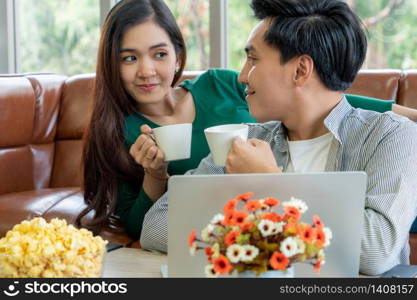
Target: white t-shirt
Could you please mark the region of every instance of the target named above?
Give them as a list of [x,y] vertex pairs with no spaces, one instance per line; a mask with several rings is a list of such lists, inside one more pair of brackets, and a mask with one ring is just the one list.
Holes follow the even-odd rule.
[[288,166],[286,172],[295,172],[299,173],[312,172],[324,172],[331,143],[333,139],[333,135],[329,132],[329,133],[313,139],[308,140],[294,141],[288,141],[289,147],[289,161]]

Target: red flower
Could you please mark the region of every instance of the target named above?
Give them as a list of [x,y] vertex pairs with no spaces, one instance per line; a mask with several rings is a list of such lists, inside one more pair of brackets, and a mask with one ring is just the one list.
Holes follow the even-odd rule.
[[235,211],[232,218],[231,223],[232,225],[236,225],[240,226],[245,224],[246,223],[245,221],[248,215],[248,213],[244,211]]
[[271,213],[266,213],[261,216],[261,219],[269,220],[273,222],[280,222],[282,218],[276,213],[274,212],[269,212]]
[[316,240],[315,242],[318,247],[323,247],[323,246],[325,242],[325,234],[323,230],[321,229],[323,228],[317,228],[316,231]]
[[320,269],[322,262],[322,260],[318,260],[314,265],[314,271],[318,274],[320,273]]
[[229,273],[232,269],[232,266],[228,259],[224,256],[220,254],[218,258],[214,260],[213,264],[214,266],[214,270],[220,274],[225,274]]
[[254,195],[254,193],[252,192],[246,192],[248,193],[241,194],[237,196],[236,197],[237,200],[247,201],[248,199]]
[[228,201],[224,206],[224,213],[226,214],[231,211],[232,211],[236,208],[237,204],[237,199],[232,199]]
[[230,246],[236,242],[238,237],[240,233],[238,230],[237,230],[229,232],[227,235],[226,235],[224,240],[227,245]]
[[255,226],[253,222],[247,222],[242,225],[240,227],[242,231],[242,232],[246,232],[251,229]]
[[285,207],[284,208],[284,212],[286,213],[284,217],[284,220],[289,220],[287,219],[291,218],[296,222],[298,222],[301,217],[301,214],[298,208],[291,206],[287,206]]
[[297,223],[293,222],[288,222],[284,227],[284,232],[293,234],[297,234],[299,230]]
[[313,217],[313,222],[315,227],[319,228],[323,228],[324,227],[324,223],[320,220],[319,216],[315,215]]
[[249,200],[246,202],[245,209],[248,211],[255,211],[260,208],[261,208],[261,202],[260,204],[259,200]]
[[205,253],[208,257],[208,262],[211,263],[212,257],[214,253],[211,247],[206,247],[205,249]]
[[226,211],[224,218],[223,225],[230,226],[228,225],[232,225],[233,215],[234,217],[234,211],[228,211],[227,213]]
[[191,248],[196,239],[195,234],[196,236],[196,230],[193,230],[190,234],[188,240],[188,246]]
[[283,270],[287,268],[289,264],[289,259],[283,254],[279,252],[274,252],[269,261],[273,269],[278,270]]
[[311,243],[313,239],[314,235],[314,232],[312,227],[308,225],[304,225],[300,230],[300,234],[301,238],[304,242]]
[[278,206],[280,203],[281,202],[277,199],[272,197],[269,197],[264,200],[264,202],[265,204],[271,207]]

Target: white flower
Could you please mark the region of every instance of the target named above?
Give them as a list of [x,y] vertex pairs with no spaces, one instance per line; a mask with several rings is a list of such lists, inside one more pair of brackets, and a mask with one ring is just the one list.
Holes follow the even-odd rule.
[[252,214],[251,214],[247,216],[246,221],[246,222],[250,222],[255,220],[255,216]]
[[324,227],[323,229],[325,236],[325,240],[324,247],[326,247],[330,245],[330,241],[332,238],[333,237],[331,229],[327,227]]
[[214,225],[218,224],[219,223],[223,222],[224,218],[224,215],[219,213],[220,214],[216,214],[212,219],[210,223]]
[[269,220],[261,220],[257,227],[260,231],[263,237],[265,237],[269,236],[273,234],[273,232],[272,232],[275,225],[273,224],[275,223]]
[[244,245],[243,247],[242,245],[243,251],[241,261],[246,262],[250,262],[259,254],[259,250],[257,247],[250,245]]
[[210,278],[214,278],[218,277],[219,273],[214,270],[214,265],[212,264],[210,264],[205,267],[205,273],[206,277]]
[[194,241],[192,245],[189,249],[190,255],[193,256],[195,255],[197,249],[197,245]]
[[303,254],[305,251],[305,244],[303,240],[301,238],[297,237],[296,236],[297,248],[297,254]]
[[235,244],[232,245],[227,248],[226,257],[233,263],[237,263],[241,260],[244,250],[244,249],[242,246]]
[[281,253],[285,255],[287,257],[291,257],[297,254],[298,252],[298,247],[296,239],[292,237],[288,237],[283,241],[282,242],[280,248]]
[[283,207],[290,206],[295,207],[301,212],[299,213],[304,213],[307,211],[308,207],[304,201],[303,200],[292,197],[291,196],[290,201],[286,201],[282,203]]
[[202,239],[204,242],[208,242],[210,238],[211,234],[213,231],[215,227],[211,224],[208,224],[203,230],[201,235]]
[[283,230],[283,225],[286,223],[282,222],[277,222],[279,223],[273,223],[273,226],[271,231],[272,235],[274,235],[282,232]]
[[261,210],[265,210],[269,208],[269,206],[265,204],[265,199],[259,199],[259,203],[261,204]]

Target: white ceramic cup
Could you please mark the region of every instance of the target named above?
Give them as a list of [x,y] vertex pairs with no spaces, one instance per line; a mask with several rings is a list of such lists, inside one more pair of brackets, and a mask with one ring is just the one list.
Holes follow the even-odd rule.
[[156,128],[152,129],[156,142],[158,146],[164,153],[164,161],[172,161],[177,160],[186,159],[190,158],[191,147],[192,127],[192,123],[186,123],[184,124],[178,124],[163,126]]
[[247,140],[248,134],[248,126],[243,124],[231,124],[227,125],[223,125],[211,127],[204,130],[205,135],[213,158],[214,163],[219,166],[225,166],[226,160],[233,141],[236,137],[240,137],[244,140]]

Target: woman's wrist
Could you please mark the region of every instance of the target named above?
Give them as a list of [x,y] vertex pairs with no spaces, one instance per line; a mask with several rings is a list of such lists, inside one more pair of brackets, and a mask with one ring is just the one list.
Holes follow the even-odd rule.
[[166,181],[168,180],[170,176],[168,174],[166,170],[160,171],[155,171],[151,169],[145,168],[144,170],[145,176],[147,175],[154,179],[158,180],[159,181]]

